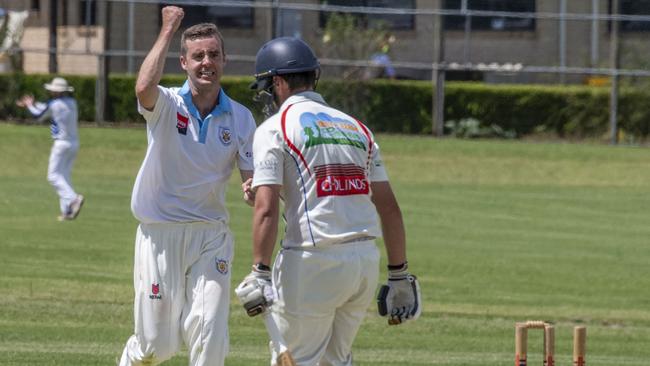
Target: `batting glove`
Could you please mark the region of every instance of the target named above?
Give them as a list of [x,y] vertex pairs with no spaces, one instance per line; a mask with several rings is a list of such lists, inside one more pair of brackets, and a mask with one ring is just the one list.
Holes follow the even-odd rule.
[[237,296],[249,316],[255,316],[264,312],[271,306],[274,300],[274,295],[271,277],[271,271],[268,266],[261,264],[255,264],[253,268],[252,272],[244,278],[244,279],[235,290]]
[[382,285],[377,297],[378,309],[379,316],[389,316],[388,325],[397,325],[410,320],[415,320],[421,315],[421,300],[420,287],[416,277],[408,273],[408,265],[405,263],[399,266],[389,266],[388,277],[388,281],[386,285]]

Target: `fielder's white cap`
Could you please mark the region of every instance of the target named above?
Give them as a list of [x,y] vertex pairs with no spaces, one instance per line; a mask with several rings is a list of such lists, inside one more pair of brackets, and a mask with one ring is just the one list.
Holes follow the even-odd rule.
[[59,77],[55,77],[52,81],[52,82],[48,84],[44,84],[45,89],[49,91],[56,92],[70,92],[75,91],[73,87],[68,85],[68,82],[63,78]]

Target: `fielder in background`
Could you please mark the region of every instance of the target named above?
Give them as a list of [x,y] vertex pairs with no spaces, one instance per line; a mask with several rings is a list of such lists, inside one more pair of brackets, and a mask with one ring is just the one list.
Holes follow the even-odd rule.
[[184,13],[180,7],[168,6],[162,9],[162,25],[158,38],[143,62],[136,83],[138,109],[146,121],[148,148],[134,185],[131,204],[132,212],[139,222],[135,243],[134,272],[135,299],[134,304],[135,332],[128,340],[119,365],[156,365],[172,357],[184,341],[189,351],[189,365],[223,365],[229,348],[228,339],[231,263],[233,256],[233,237],[228,226],[229,217],[225,205],[225,190],[236,162],[243,181],[253,176],[252,143],[256,125],[250,111],[227,96],[220,83],[226,59],[223,39],[215,24],[203,23],[186,28],[181,37],[180,65],[187,73],[187,80],[182,87],[167,88],[158,85],[173,36],[180,26]]
[[52,82],[44,85],[51,97],[46,103],[36,102],[32,95],[24,95],[15,103],[19,106],[26,108],[40,123],[49,120],[51,133],[54,140],[49,159],[47,178],[59,197],[60,215],[56,218],[60,221],[73,220],[78,216],[84,202],[84,195],[77,194],[72,186],[71,176],[73,165],[79,149],[78,124],[78,109],[76,101],[71,94],[74,90],[63,77],[55,77]]
[[[320,72],[319,63],[310,47],[298,38],[275,38],[261,47],[256,58],[256,82],[253,86],[268,104],[267,111],[278,110],[257,129],[253,145],[255,168],[251,189],[255,194],[253,226],[253,269],[235,291],[249,315],[255,315],[268,309],[297,365],[351,365],[353,340],[374,297],[378,282],[380,255],[374,240],[383,234],[388,257],[388,282],[378,294],[379,314],[389,317],[388,324],[397,324],[418,318],[421,312],[420,291],[416,277],[408,273],[404,227],[400,209],[392,190],[376,142],[367,127],[352,117],[327,105],[321,96],[314,91]],[[284,200],[286,229],[281,248],[271,271],[270,265],[278,229],[280,198]]]

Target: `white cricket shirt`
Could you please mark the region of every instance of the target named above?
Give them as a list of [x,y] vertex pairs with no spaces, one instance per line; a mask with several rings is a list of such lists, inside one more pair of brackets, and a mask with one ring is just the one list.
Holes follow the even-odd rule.
[[217,106],[202,120],[191,99],[191,93],[187,81],[182,88],[167,88],[159,86],[159,96],[152,112],[139,106],[138,110],[146,119],[148,145],[147,152],[136,179],[132,193],[131,208],[135,217],[142,223],[199,222],[228,222],[228,215],[225,205],[225,190],[236,161],[240,170],[253,170],[252,142],[256,126],[251,113],[247,108],[229,98],[221,88]]
[[312,92],[304,92],[288,98],[281,107],[279,112],[264,122],[255,132],[254,149],[255,170],[252,187],[263,185],[282,185],[282,194],[285,204],[286,233],[282,243],[283,247],[301,247],[321,246],[346,242],[363,237],[381,237],[381,232],[375,207],[371,200],[370,181],[388,181],[387,175],[380,157],[379,149],[371,133],[363,124],[346,114],[328,106],[319,94]]
[[31,114],[41,122],[49,120],[52,139],[74,142],[78,142],[78,108],[76,100],[69,96],[53,98],[46,103],[38,102],[28,108]]

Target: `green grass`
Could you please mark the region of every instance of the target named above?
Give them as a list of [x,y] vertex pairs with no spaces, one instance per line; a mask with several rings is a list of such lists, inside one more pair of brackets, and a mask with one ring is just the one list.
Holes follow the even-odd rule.
[[[647,366],[650,352],[650,149],[591,145],[452,140],[380,135],[379,140],[392,183],[402,207],[407,228],[410,263],[423,288],[424,310],[421,320],[398,327],[389,327],[371,309],[353,347],[357,365],[512,365],[514,354],[514,322],[541,318],[556,323],[557,365],[570,365],[572,327],[577,324],[588,325],[587,358],[589,365]],[[77,221],[57,223],[57,200],[45,177],[50,145],[47,128],[0,124],[0,310],[0,365],[113,365],[132,329],[132,277],[133,241],[137,224],[130,212],[130,191],[147,144],[144,129],[81,128],[81,150],[74,171],[74,184],[88,199]],[[226,365],[267,365],[266,334],[259,319],[249,319],[234,300],[231,306],[231,352]],[[233,178],[228,191],[228,205],[237,245],[232,281],[236,283],[247,273],[250,262],[250,209],[240,201],[238,183]],[[541,363],[541,333],[529,334],[530,364]],[[186,365],[186,356],[183,352],[166,364]]]

